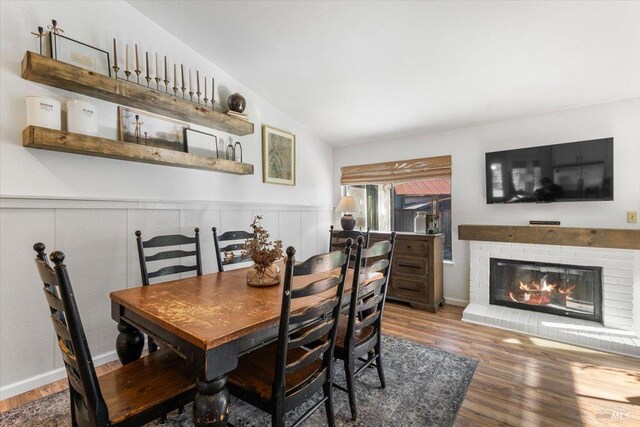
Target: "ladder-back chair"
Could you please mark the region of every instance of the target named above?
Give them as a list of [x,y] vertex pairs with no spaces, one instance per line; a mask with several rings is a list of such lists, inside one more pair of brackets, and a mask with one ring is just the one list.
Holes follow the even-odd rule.
[[[381,326],[395,244],[395,232],[392,231],[390,240],[376,243],[369,248],[364,248],[364,239],[359,236],[357,244],[355,265],[348,317],[341,316],[339,324],[335,353],[336,358],[344,361],[347,389],[334,385],[339,389],[348,393],[352,417],[355,421],[357,413],[354,378],[364,370],[375,362],[382,388],[386,387],[383,369],[382,354],[382,337]],[[355,366],[357,360],[364,362],[357,370]],[[362,359],[367,354],[367,360]]]
[[44,291],[50,310],[51,318],[69,382],[72,426],[136,426],[145,424],[193,400],[195,393],[195,375],[187,363],[176,354],[167,350],[158,351],[98,377],[96,373],[65,263],[65,255],[61,252],[53,252],[50,257],[54,265],[53,269],[48,263],[44,244],[36,243],[33,248],[37,253],[35,263],[44,287]]
[[[171,275],[188,272],[195,271],[198,276],[202,276],[202,268],[201,253],[199,237],[199,228],[195,227],[195,237],[190,237],[180,234],[156,236],[146,241],[142,241],[142,233],[139,229],[135,232],[142,282],[143,286],[148,286],[151,279]],[[186,259],[194,258],[194,265],[185,265],[179,264],[163,267],[151,272],[148,271],[148,263],[176,259]],[[151,249],[181,246],[189,246],[194,244],[194,249],[189,251],[181,249],[174,249],[157,252],[151,255],[145,255],[145,249]],[[148,337],[148,347],[150,352],[155,352],[158,348],[152,337]]]
[[[212,227],[217,263],[219,272],[224,272],[224,265],[230,265],[239,263],[252,261],[248,258],[242,257],[242,255],[236,253],[244,249],[244,242],[240,243],[237,241],[251,239],[254,237],[254,233],[241,230],[237,231],[228,231],[220,235],[217,234],[217,227]],[[221,246],[221,242],[229,242],[232,241],[236,241],[236,243],[232,243]]]
[[[271,414],[273,427],[284,426],[284,413],[301,405],[318,392],[322,391],[323,397],[312,405],[292,426],[298,426],[324,403],[329,425],[334,427],[335,423],[332,401],[333,352],[352,242],[349,238],[343,250],[315,256],[295,266],[295,248],[288,247],[278,338],[276,342],[241,357],[237,369],[229,374],[229,388],[232,394]],[[292,300],[319,294],[327,296],[301,312],[291,312]],[[318,275],[311,283],[303,287],[293,288],[294,277]],[[327,272],[340,268],[339,272],[327,276]]]

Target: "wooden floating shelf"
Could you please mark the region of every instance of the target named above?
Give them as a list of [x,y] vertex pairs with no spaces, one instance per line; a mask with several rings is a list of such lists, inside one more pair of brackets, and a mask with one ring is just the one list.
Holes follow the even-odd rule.
[[577,228],[561,227],[515,226],[485,225],[458,225],[459,240],[467,240],[497,242],[521,243],[604,248],[631,249],[640,250],[640,230],[636,229]]
[[212,171],[241,175],[253,175],[255,166],[223,159],[212,158],[166,149],[136,144],[56,130],[42,127],[28,126],[23,130],[23,146],[26,147],[108,158],[154,164]]
[[194,103],[154,89],[123,80],[110,77],[31,52],[27,51],[22,61],[21,70],[21,78],[107,101],[182,120],[189,123],[205,126],[236,135],[241,136],[254,133],[254,124],[250,122],[215,111],[208,107]]

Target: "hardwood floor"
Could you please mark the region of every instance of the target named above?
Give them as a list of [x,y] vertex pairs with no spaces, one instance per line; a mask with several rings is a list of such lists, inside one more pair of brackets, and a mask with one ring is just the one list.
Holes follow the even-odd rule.
[[[385,308],[384,332],[480,360],[479,364],[456,421],[457,426],[584,426],[640,426],[640,360],[596,351],[496,329],[462,322],[462,307],[446,306],[436,314],[418,311],[399,303],[389,302]],[[0,413],[66,388],[66,379],[0,402]],[[99,374],[119,366],[117,361],[97,368]]]
[[457,418],[457,426],[485,426],[500,425],[523,426],[580,426],[584,425],[603,426],[640,426],[640,360],[558,343],[512,332],[461,322],[462,307],[446,306],[436,314],[415,311],[406,306],[388,303],[382,328],[385,332],[473,358],[480,361]]

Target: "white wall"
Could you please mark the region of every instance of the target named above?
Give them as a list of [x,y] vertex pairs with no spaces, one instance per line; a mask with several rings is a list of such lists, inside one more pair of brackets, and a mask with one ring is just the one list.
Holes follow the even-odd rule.
[[[58,248],[66,253],[74,287],[93,354],[100,363],[114,358],[115,323],[110,319],[109,291],[139,284],[133,232],[139,228],[147,235],[179,232],[192,233],[195,226],[201,227],[206,272],[215,271],[210,228],[247,228],[254,214],[264,214],[263,225],[286,245],[295,245],[300,259],[326,249],[332,199],[332,149],[293,120],[145,17],[125,2],[38,2],[1,2],[0,52],[0,399],[46,383],[64,376],[45,301],[33,262],[33,242],[44,241],[50,251]],[[255,134],[236,138],[242,142],[245,162],[255,164],[255,175],[239,176],[22,148],[22,131],[26,125],[25,95],[44,95],[63,100],[71,97],[89,99],[97,105],[100,117],[100,136],[116,139],[118,106],[21,79],[20,64],[26,50],[37,50],[31,33],[40,25],[45,26],[56,18],[67,36],[111,52],[114,35],[119,41],[121,62],[125,43],[138,43],[140,49],[167,55],[172,65],[174,60],[207,76],[215,76],[218,94],[227,95],[236,91],[246,96],[248,115],[255,124]],[[297,138],[297,186],[262,184],[261,149],[261,127],[263,123],[293,132]],[[207,32],[209,37],[230,37],[216,31],[215,18]]]
[[[469,301],[469,251],[468,242],[458,240],[458,224],[496,224],[527,225],[529,220],[560,220],[563,226],[577,226],[623,228],[640,228],[639,224],[626,224],[626,211],[640,211],[640,102],[640,98],[595,105],[550,113],[481,124],[432,133],[415,135],[343,147],[334,148],[334,197],[340,194],[339,178],[341,166],[443,155],[452,155],[452,192],[453,264],[444,265],[444,297],[453,302]],[[548,204],[488,205],[485,198],[485,152],[599,138],[614,136],[614,202],[581,202]]]
[[[143,199],[160,200],[225,200],[277,203],[297,203],[307,205],[325,205],[331,202],[331,170],[332,152],[330,146],[313,137],[299,124],[226,74],[206,58],[199,55],[125,2],[98,1],[84,2],[2,2],[1,16],[1,75],[0,178],[2,195]],[[67,36],[112,52],[112,37],[118,37],[120,50],[119,58],[122,62],[125,41],[132,48],[137,42],[142,54],[148,49],[151,57],[157,51],[187,68],[199,69],[201,76],[216,76],[216,94],[238,92],[246,96],[248,117],[254,122],[256,133],[238,138],[243,146],[244,162],[255,164],[255,174],[243,177],[200,171],[29,149],[22,148],[22,130],[26,126],[25,95],[51,96],[62,101],[69,98],[87,99],[96,104],[100,115],[100,136],[117,139],[117,105],[20,79],[20,64],[26,50],[36,50],[36,44],[30,31],[35,31],[38,25],[47,26],[52,18],[56,19]],[[297,185],[293,187],[262,184],[261,151],[261,127],[263,123],[295,133],[297,138]],[[212,37],[230,37],[216,32],[214,19],[208,35]],[[213,132],[222,136],[229,136],[221,132]]]

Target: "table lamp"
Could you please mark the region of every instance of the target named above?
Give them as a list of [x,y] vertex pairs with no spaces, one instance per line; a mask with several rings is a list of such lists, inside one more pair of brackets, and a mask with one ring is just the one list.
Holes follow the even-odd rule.
[[338,204],[336,208],[336,212],[340,212],[344,214],[341,218],[341,226],[343,230],[352,230],[355,228],[356,222],[355,218],[353,217],[353,213],[359,212],[359,208],[357,203],[355,197],[351,196],[343,196]]

